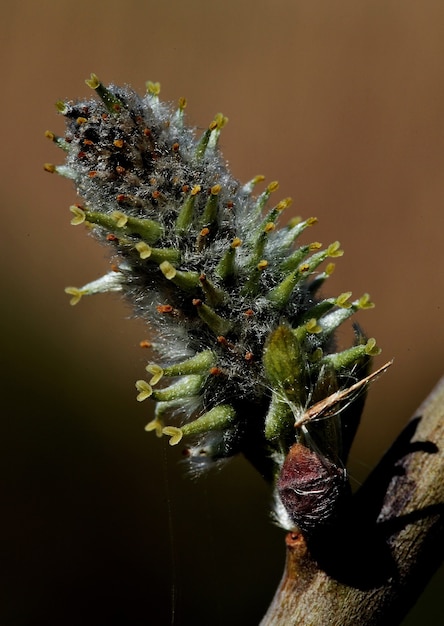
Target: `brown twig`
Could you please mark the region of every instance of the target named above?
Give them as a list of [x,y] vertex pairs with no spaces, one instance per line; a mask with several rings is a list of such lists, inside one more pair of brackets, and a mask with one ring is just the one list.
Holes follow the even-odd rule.
[[286,538],[287,560],[283,578],[261,626],[378,626],[399,624],[414,603],[443,558],[444,502],[444,377],[422,405],[362,487],[352,499],[350,506],[341,516],[334,528],[307,542],[301,534],[289,533]]

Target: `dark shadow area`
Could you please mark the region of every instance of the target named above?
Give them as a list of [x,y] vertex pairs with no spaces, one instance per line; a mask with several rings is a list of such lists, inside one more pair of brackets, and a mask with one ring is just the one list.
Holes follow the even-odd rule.
[[[389,538],[410,524],[432,516],[444,516],[444,503],[422,508],[405,515],[401,515],[385,521],[378,520],[392,477],[405,474],[403,466],[410,455],[416,453],[434,454],[439,450],[434,443],[428,441],[420,442],[411,442],[421,418],[417,417],[411,420],[362,487],[349,501],[333,525],[321,530],[308,541],[310,552],[319,565],[328,575],[345,584],[364,590],[380,587],[390,579],[396,579],[398,575],[396,565],[389,548]],[[437,552],[443,551],[437,547]],[[440,561],[438,556],[436,566]]]

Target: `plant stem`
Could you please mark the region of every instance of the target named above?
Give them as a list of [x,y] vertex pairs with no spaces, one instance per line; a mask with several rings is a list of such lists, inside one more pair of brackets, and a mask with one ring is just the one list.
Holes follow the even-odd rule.
[[286,537],[287,557],[284,575],[261,626],[378,626],[399,624],[418,598],[428,581],[443,560],[444,499],[444,377],[424,402],[364,484],[352,499],[350,505],[332,529],[308,542],[298,533],[288,533]]

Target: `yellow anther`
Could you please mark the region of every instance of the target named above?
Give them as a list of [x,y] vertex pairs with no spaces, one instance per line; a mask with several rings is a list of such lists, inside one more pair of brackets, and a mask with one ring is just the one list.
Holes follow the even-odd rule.
[[154,430],[156,434],[157,437],[162,437],[162,431],[163,425],[161,421],[157,418],[156,418],[151,421],[145,426],[145,431],[150,432]]
[[97,89],[100,84],[100,82],[96,74],[92,73],[91,74],[90,79],[86,79],[85,82],[91,89]]
[[167,261],[163,261],[159,266],[160,269],[163,274],[168,280],[172,280],[176,276],[177,272],[176,268],[170,263]]
[[275,223],[271,222],[269,222],[265,225],[264,230],[264,232],[267,233],[274,231],[276,227]]
[[324,272],[327,276],[331,276],[333,273],[335,269],[336,265],[333,263],[329,263],[326,267]]
[[71,225],[79,225],[83,223],[84,223],[86,216],[85,211],[79,207],[75,205],[70,206],[70,210],[73,214],[73,218],[71,220]]
[[340,245],[339,241],[336,241],[328,246],[327,251],[328,256],[332,258],[339,257],[343,255],[344,251],[340,249]]
[[375,338],[369,338],[366,344],[365,349],[366,354],[372,356],[376,356],[380,354],[381,353],[381,349],[377,346]]
[[311,242],[313,243],[309,244],[309,250],[312,251],[322,248],[322,243],[318,242]]
[[357,304],[359,309],[363,309],[374,308],[374,304],[370,299],[370,295],[367,293],[362,295],[359,299]]
[[299,273],[303,274],[304,273],[308,272],[310,269],[310,265],[307,263],[303,263],[305,264],[301,264],[298,269]]
[[351,298],[352,292],[345,292],[341,294],[336,298],[336,305],[342,308],[350,308],[352,305],[349,301],[350,296]]
[[149,383],[152,386],[156,385],[160,380],[163,376],[164,370],[163,372],[163,368],[156,364],[152,363],[153,364],[148,364],[146,367],[146,371],[151,374],[152,374],[152,377]]
[[319,326],[316,319],[312,317],[306,324],[306,328],[307,332],[314,334],[320,333],[322,330],[321,326]]
[[252,184],[256,185],[257,184],[264,181],[265,180],[265,176],[263,175],[256,175],[252,180]]
[[158,96],[160,92],[161,86],[159,82],[146,81],[146,87],[147,93],[153,96]]
[[50,173],[54,173],[56,170],[56,166],[53,164],[49,163],[45,163],[43,166],[45,171],[49,172]]
[[187,101],[185,97],[180,97],[178,101],[178,106],[180,111],[182,111],[186,108],[187,104]]
[[236,237],[235,237],[231,243],[231,248],[236,248],[242,245],[242,241],[240,238]]
[[148,398],[152,395],[152,389],[148,382],[144,380],[138,380],[135,384],[136,388],[139,393],[136,398],[139,402],[143,401]]
[[267,186],[267,190],[270,194],[271,193],[277,190],[279,186],[279,185],[278,181],[273,181]]
[[191,196],[195,196],[197,194],[201,191],[201,186],[199,185],[195,185],[191,190],[190,194]]
[[306,222],[308,226],[311,226],[317,223],[318,219],[317,217],[311,217],[307,219]]
[[216,128],[219,130],[223,128],[227,123],[228,122],[228,118],[221,113],[219,113],[215,115],[214,121],[216,124]]
[[182,429],[172,426],[167,426],[162,429],[162,433],[170,437],[169,445],[173,446],[177,445],[181,440],[183,436],[183,434]]
[[149,245],[144,242],[141,241],[141,242],[136,243],[135,248],[139,253],[141,259],[146,259],[150,257],[152,253],[152,249]]
[[268,265],[268,261],[264,259],[262,259],[257,265],[257,269],[261,271],[267,267]]
[[302,219],[300,216],[293,217],[295,218],[290,219],[287,225],[287,227],[291,229],[301,223]]
[[223,187],[219,184],[215,184],[217,185],[212,186],[210,192],[211,190],[211,195],[218,195],[220,192],[222,188]]
[[276,206],[276,210],[281,211],[282,211],[290,206],[292,202],[292,198],[291,197],[287,197],[279,202]]
[[111,218],[115,221],[118,228],[122,228],[127,224],[128,220],[128,216],[122,212],[120,211],[115,211],[111,214]]
[[84,292],[80,289],[75,287],[69,286],[70,287],[66,287],[64,291],[69,295],[73,296],[70,301],[70,305],[74,306],[75,305],[81,300],[81,298],[84,294]]

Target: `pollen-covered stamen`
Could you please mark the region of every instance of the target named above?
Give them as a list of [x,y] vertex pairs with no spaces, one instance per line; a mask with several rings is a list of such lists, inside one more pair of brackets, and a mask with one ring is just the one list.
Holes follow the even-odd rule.
[[85,222],[86,217],[86,213],[85,212],[80,206],[76,205],[72,205],[70,208],[71,213],[73,213],[73,217],[71,220],[71,225],[79,225]]
[[381,351],[379,347],[378,347],[374,338],[369,338],[366,343],[360,344],[347,349],[341,352],[329,354],[322,356],[321,363],[331,365],[335,370],[339,371],[344,368],[354,366],[352,365],[364,357],[369,356],[375,356],[379,355]]
[[300,220],[300,218],[293,218],[289,223],[286,230],[284,230],[280,233],[279,240],[279,244],[283,251],[284,250],[292,246],[301,233],[309,227],[315,225],[318,221],[316,217],[311,217],[303,221]]
[[218,215],[218,204],[219,200],[218,197],[220,192],[222,188],[220,184],[217,184],[210,188],[210,193],[206,204],[204,210],[203,214],[200,221],[202,226],[206,226],[209,227],[216,222]]
[[210,126],[212,132],[211,132],[207,147],[207,150],[214,150],[217,146],[220,135],[221,129],[228,123],[228,118],[221,113],[217,113],[215,117],[212,124]]
[[179,250],[172,248],[153,248],[143,241],[140,241],[134,246],[142,260],[149,260],[155,263],[160,264],[165,261],[174,264],[176,264],[180,262],[181,255]]
[[170,445],[176,445],[181,440],[183,436],[192,436],[216,430],[222,430],[230,426],[236,417],[236,413],[231,405],[226,404],[224,405],[218,405],[202,415],[197,419],[183,425],[180,429],[175,427],[170,426],[163,428],[163,434],[171,436]]
[[343,251],[340,247],[340,243],[337,241],[328,246],[327,249],[316,253],[307,259],[307,261],[300,265],[298,268],[299,273],[305,275],[305,276],[312,272],[327,258],[335,258],[339,257],[343,255]]
[[148,398],[152,396],[153,391],[151,386],[147,381],[143,380],[138,380],[135,384],[137,391],[139,392],[137,396],[137,401],[141,402]]
[[220,289],[219,289],[209,280],[205,274],[201,274],[199,278],[200,284],[205,296],[206,301],[210,306],[215,307],[221,305],[227,297],[226,293]]
[[199,273],[191,271],[183,271],[177,270],[169,261],[164,261],[158,265],[163,275],[177,286],[186,291],[191,291],[196,289],[200,284],[200,277]]
[[[267,187],[263,193],[257,198],[255,203],[250,212],[250,217],[258,220],[262,212],[272,193],[276,191],[279,187],[279,183],[276,181],[272,181]],[[250,242],[255,240],[258,232],[254,231],[247,234],[246,241]],[[242,226],[242,224],[239,225]]]
[[201,191],[200,185],[195,185],[191,190],[189,195],[180,210],[176,220],[175,227],[176,234],[183,235],[192,225],[195,217],[194,212],[197,194]]
[[244,195],[250,195],[253,191],[257,184],[265,180],[265,176],[261,175],[257,175],[242,187],[241,192]]
[[284,209],[288,207],[291,203],[291,198],[286,198],[278,203],[267,215],[260,225],[254,242],[250,236],[249,240],[252,243],[253,249],[250,259],[251,266],[256,265],[262,257],[264,253],[265,247],[269,239],[269,235],[275,231],[277,219]]
[[123,105],[123,103],[111,92],[102,84],[96,75],[92,73],[90,78],[85,80],[85,82],[91,89],[95,90],[98,95],[102,100],[106,107],[110,113],[116,113],[120,111]]
[[[135,234],[139,235],[150,244],[154,243],[163,235],[163,228],[161,224],[153,220],[128,216],[120,217],[125,214],[117,211],[110,215],[86,209],[85,213],[87,221],[98,225],[112,232],[119,234]],[[112,216],[117,213],[117,217]],[[121,226],[118,224],[124,224]]]
[[209,306],[204,303],[199,299],[194,299],[192,303],[196,306],[198,314],[202,321],[217,335],[226,335],[231,329],[232,325],[228,320],[220,316]]
[[210,368],[216,364],[216,356],[212,350],[205,350],[182,362],[171,365],[163,368],[164,375],[172,377],[175,376],[180,376],[192,374],[206,374]]
[[53,142],[60,148],[66,152],[68,152],[69,148],[69,143],[65,140],[66,139],[55,134],[51,131],[47,130],[46,132],[45,130],[45,137],[52,141]]
[[184,111],[187,105],[187,101],[186,98],[182,97],[178,99],[178,104],[173,120],[173,122],[176,127],[180,129],[183,127],[184,115]]
[[348,307],[341,306],[337,309],[319,318],[318,322],[324,336],[331,335],[344,321],[350,317],[357,311],[361,309],[373,308],[374,304],[370,299],[369,294],[365,294],[360,298],[351,303]]
[[87,284],[80,288],[70,286],[65,288],[65,293],[73,296],[70,302],[71,306],[77,304],[84,295],[91,295],[101,293],[121,291],[124,278],[120,272],[112,271],[100,278]]
[[183,437],[183,433],[182,429],[177,427],[171,426],[167,426],[162,429],[162,434],[163,434],[170,437],[169,443],[172,447],[176,445],[181,441]]
[[197,396],[201,393],[203,384],[205,380],[205,376],[195,375],[187,375],[181,377],[178,381],[165,388],[161,389],[152,390],[152,396],[155,400],[162,401],[170,401],[185,398]]
[[334,257],[341,256],[343,252],[339,247],[339,241],[329,246],[326,250],[313,254],[310,258],[288,274],[282,281],[267,294],[267,299],[275,304],[279,308],[283,308],[288,302],[297,284],[304,280],[306,276],[310,273],[328,257],[330,256]]
[[221,259],[215,270],[216,275],[225,280],[232,277],[236,274],[236,251],[242,244],[241,238],[235,237],[225,253]]
[[57,166],[51,163],[44,163],[43,168],[46,172],[51,173],[56,173],[58,168],[57,167]]
[[290,272],[298,268],[303,261],[310,253],[320,249],[323,245],[319,242],[312,242],[311,244],[302,246],[298,248],[290,255],[280,264],[280,270],[283,272]]
[[146,90],[149,95],[155,98],[158,98],[161,88],[160,82],[147,81],[146,84]]
[[222,114],[218,113],[202,136],[197,145],[195,153],[195,157],[197,161],[202,160],[206,153],[208,149],[214,148],[217,142],[221,129],[225,124],[228,120]]
[[158,365],[154,363],[147,365],[145,369],[148,373],[152,374],[152,378],[149,382],[150,386],[154,386],[155,385],[161,380],[164,374],[164,372],[163,368]]

